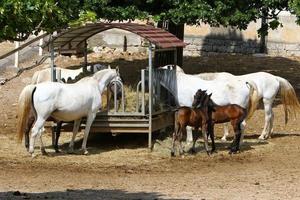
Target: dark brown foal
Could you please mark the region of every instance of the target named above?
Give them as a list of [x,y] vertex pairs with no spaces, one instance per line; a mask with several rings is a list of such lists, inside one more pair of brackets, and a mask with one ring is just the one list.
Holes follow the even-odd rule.
[[[209,118],[208,113],[208,109],[207,107],[195,108],[195,109],[188,107],[180,107],[175,113],[175,130],[173,134],[172,147],[171,152],[171,156],[175,156],[175,142],[178,141],[180,149],[179,148],[179,153],[183,155],[182,142],[182,137],[184,133],[186,136],[186,127],[189,126],[193,127],[198,132],[200,127],[201,129],[205,144],[205,149],[208,154],[209,154],[207,137],[207,130]],[[215,147],[214,142],[214,138],[212,137],[211,136],[212,142],[212,148],[214,151]],[[202,98],[206,97],[203,94]],[[194,150],[194,144],[193,146],[193,152]],[[204,104],[207,105],[207,103]]]
[[207,95],[205,91],[204,94],[202,90],[198,90],[195,95],[194,98],[193,107],[198,107],[199,103],[203,107],[202,102],[206,102],[207,103],[209,119],[208,128],[208,133],[214,135],[214,124],[220,123],[231,122],[231,124],[233,128],[235,133],[235,137],[230,149],[230,153],[235,153],[239,151],[240,149],[240,141],[243,129],[244,129],[242,123],[245,119],[247,115],[247,110],[238,105],[234,104],[232,104],[224,106],[220,106],[214,103],[210,98],[212,94],[208,95]]

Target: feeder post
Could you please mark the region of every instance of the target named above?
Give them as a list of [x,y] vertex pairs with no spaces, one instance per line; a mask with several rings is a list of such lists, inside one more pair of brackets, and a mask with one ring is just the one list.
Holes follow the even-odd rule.
[[[39,41],[39,56],[42,56],[43,54],[43,47],[42,49],[43,41],[45,39],[41,38]],[[43,33],[43,31],[41,31],[40,34],[41,36]]]
[[[84,69],[83,71],[87,71],[87,65],[88,61],[87,54],[87,43],[85,39],[84,46],[84,53],[83,51],[84,55],[84,67],[83,65]],[[93,66],[91,69],[92,71],[90,72],[94,73]]]
[[142,80],[141,84],[142,96],[142,112],[144,116],[145,114],[145,70],[142,70],[141,75],[141,82]]
[[[17,68],[19,67],[19,52],[18,50],[15,54],[15,60],[14,67]],[[15,47],[16,49],[19,48],[20,44],[20,42],[18,41],[15,42]]]
[[148,81],[149,91],[149,124],[148,143],[148,147],[151,151],[152,147],[152,109],[153,105],[152,104],[153,93],[152,89],[153,85],[152,74],[152,43],[149,42],[148,53],[149,57],[148,62],[149,77]]
[[56,81],[56,68],[54,64],[54,48],[52,38],[51,36],[50,49],[50,55],[51,63],[50,61],[51,73],[51,81],[54,82]]

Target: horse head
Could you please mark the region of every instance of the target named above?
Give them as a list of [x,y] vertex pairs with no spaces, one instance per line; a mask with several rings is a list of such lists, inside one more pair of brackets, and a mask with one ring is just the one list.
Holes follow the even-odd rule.
[[206,92],[206,90],[203,90],[199,89],[194,96],[194,99],[192,105],[193,108],[198,108],[202,107],[205,99],[207,95]]
[[111,80],[108,86],[109,89],[112,94],[115,95],[115,92],[118,100],[119,100],[122,98],[123,82],[123,78],[118,74],[119,75],[115,77],[115,78]]

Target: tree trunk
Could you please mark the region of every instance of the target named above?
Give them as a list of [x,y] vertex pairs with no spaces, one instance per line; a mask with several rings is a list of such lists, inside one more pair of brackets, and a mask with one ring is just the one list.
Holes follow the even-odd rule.
[[[177,37],[182,40],[184,39],[184,24],[176,24],[171,21],[161,21],[159,22],[158,23],[158,27],[166,30],[173,34]],[[173,64],[175,59],[174,58],[174,52],[172,51],[167,51],[165,52],[156,52],[155,55],[155,61],[154,66],[156,67],[163,66],[169,64]],[[182,67],[183,61],[183,48],[181,47],[182,48],[177,48],[177,64],[178,66]]]

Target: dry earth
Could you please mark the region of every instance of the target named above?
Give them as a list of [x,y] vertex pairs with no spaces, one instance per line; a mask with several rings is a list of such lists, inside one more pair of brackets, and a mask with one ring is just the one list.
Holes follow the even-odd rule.
[[[0,87],[0,140],[0,199],[300,199],[300,128],[298,120],[292,120],[285,126],[280,100],[275,107],[275,119],[274,136],[266,142],[260,142],[256,139],[262,130],[264,118],[263,110],[258,110],[248,124],[246,138],[240,154],[230,156],[227,152],[228,143],[220,143],[221,127],[217,126],[218,140],[217,145],[218,153],[208,157],[203,151],[203,144],[201,140],[198,144],[198,153],[194,155],[187,154],[183,157],[170,158],[169,153],[170,141],[169,137],[162,139],[162,135],[154,137],[156,144],[153,152],[148,152],[146,135],[127,134],[114,137],[108,134],[94,134],[89,138],[88,145],[90,155],[86,156],[80,155],[79,151],[72,155],[66,154],[70,133],[64,133],[61,142],[62,153],[55,154],[50,146],[51,142],[50,133],[45,134],[45,142],[50,156],[42,156],[36,148],[39,155],[33,159],[28,155],[23,145],[16,143],[15,139],[16,115],[17,98],[23,87],[30,82],[30,78],[35,71],[42,68],[42,65],[32,70],[25,71],[18,77]],[[187,72],[227,71],[239,74],[257,71],[266,71],[287,78],[296,89],[298,96],[300,92],[300,86],[298,79],[300,72],[300,58],[262,57],[235,55],[211,55],[198,58],[184,58],[184,64]],[[127,55],[114,56],[117,59],[106,59],[112,57],[109,53],[104,55],[90,54],[89,59],[94,62],[98,61],[119,66],[126,84],[135,84],[139,78],[139,69],[146,66],[147,61],[143,55],[133,55],[129,61]],[[80,60],[62,57],[58,62],[59,66],[79,65]],[[82,135],[78,135],[76,144],[77,150],[80,146]],[[2,72],[7,76],[13,75],[13,72]]]

